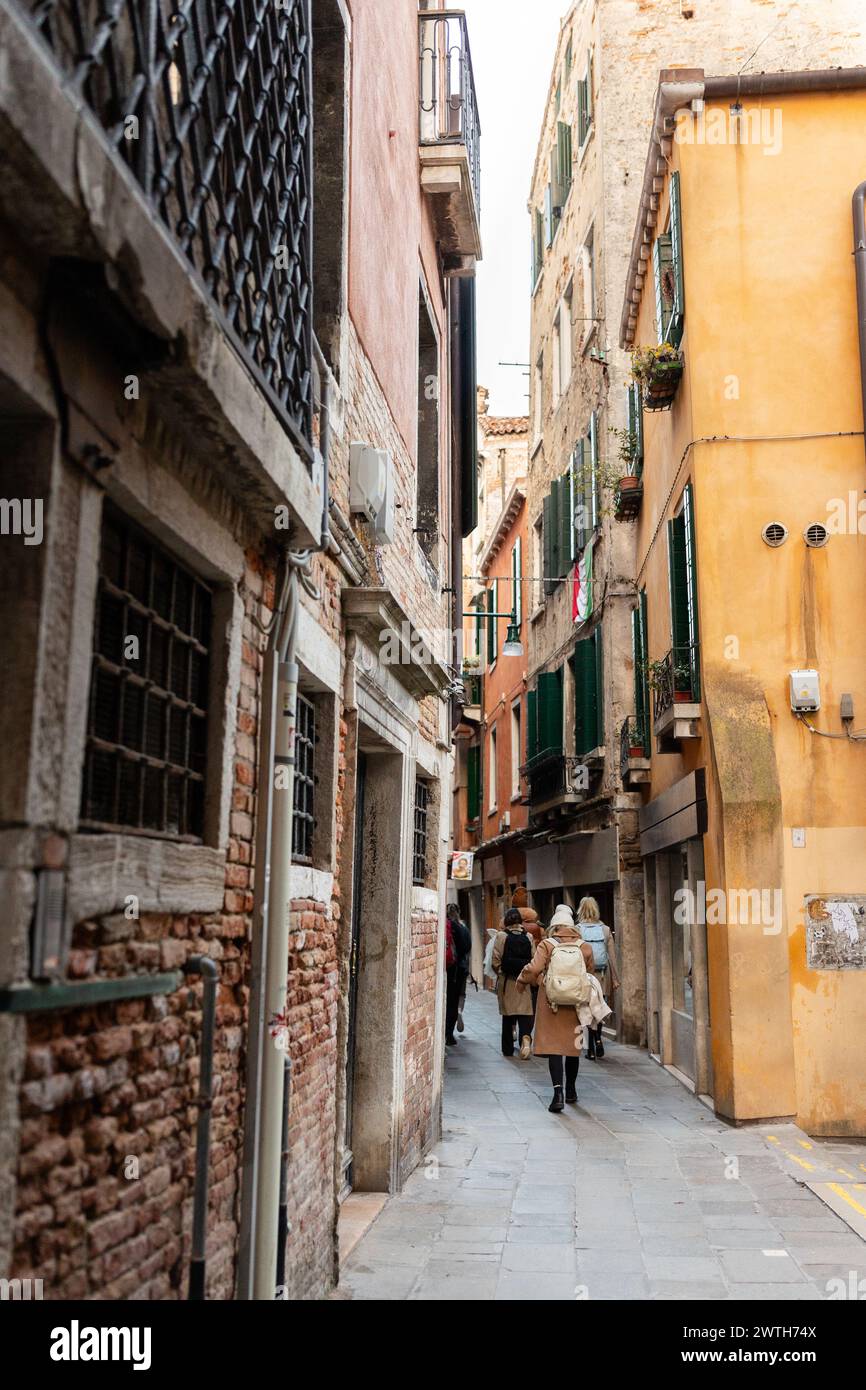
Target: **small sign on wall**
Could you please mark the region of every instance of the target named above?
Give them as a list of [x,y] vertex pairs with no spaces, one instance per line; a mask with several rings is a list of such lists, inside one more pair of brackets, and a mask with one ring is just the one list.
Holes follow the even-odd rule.
[[825,895],[805,896],[806,947],[808,968],[815,970],[866,970],[866,895]]
[[459,851],[452,854],[451,873],[451,880],[459,882],[467,882],[471,880],[473,875],[474,851]]

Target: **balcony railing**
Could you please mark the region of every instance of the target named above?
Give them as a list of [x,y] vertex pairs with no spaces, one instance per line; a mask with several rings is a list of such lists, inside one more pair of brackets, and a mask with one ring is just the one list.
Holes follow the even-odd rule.
[[310,459],[312,432],[312,302],[311,29],[309,0],[136,0],[16,0],[48,46],[69,88],[87,104],[110,146],[130,170],[157,218],[163,223],[209,297],[223,327],[301,453]]
[[461,143],[465,145],[476,206],[480,215],[480,126],[466,19],[462,10],[423,11],[419,16],[420,67],[420,117],[419,140],[422,145],[450,144]]
[[654,683],[654,719],[657,720],[677,703],[698,703],[700,699],[699,643],[675,646],[657,667]]
[[589,774],[583,759],[551,751],[542,753],[529,761],[521,770],[528,782],[530,804],[546,803],[568,795],[575,795],[587,791]]
[[630,765],[631,760],[636,758],[643,759],[650,757],[649,731],[644,727],[644,720],[637,716],[631,715],[624,720],[620,732],[620,769],[623,782],[627,780],[631,770]]

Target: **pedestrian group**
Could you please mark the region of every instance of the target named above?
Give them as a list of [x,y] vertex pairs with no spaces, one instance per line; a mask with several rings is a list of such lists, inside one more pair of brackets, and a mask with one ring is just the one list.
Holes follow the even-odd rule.
[[[590,896],[580,899],[576,920],[571,906],[558,904],[545,933],[534,909],[528,906],[525,888],[517,888],[499,930],[489,940],[485,957],[485,974],[494,976],[502,1028],[501,1045],[503,1056],[514,1057],[516,1047],[522,1060],[535,1056],[547,1058],[554,1095],[548,1108],[556,1114],[578,1099],[576,1087],[580,1057],[585,1047],[588,1060],[604,1058],[602,1025],[612,1012],[611,1001],[619,985],[613,936],[609,926],[601,920],[598,902]],[[471,933],[461,919],[455,903],[447,908],[446,935],[446,1045],[456,1045],[454,1030],[463,1031],[463,1004],[471,969]]]

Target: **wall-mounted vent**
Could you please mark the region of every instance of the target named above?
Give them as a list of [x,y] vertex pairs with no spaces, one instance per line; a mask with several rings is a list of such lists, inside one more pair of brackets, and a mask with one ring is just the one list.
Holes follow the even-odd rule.
[[762,530],[762,538],[767,545],[774,548],[782,545],[787,538],[788,534],[787,528],[781,522],[770,522]]
[[816,522],[809,525],[804,532],[804,538],[807,546],[811,548],[819,548],[825,546],[828,540],[828,532],[825,526],[820,523]]

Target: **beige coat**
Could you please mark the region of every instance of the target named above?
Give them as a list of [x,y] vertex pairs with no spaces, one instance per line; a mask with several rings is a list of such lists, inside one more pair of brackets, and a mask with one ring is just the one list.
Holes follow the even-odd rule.
[[523,927],[514,926],[499,931],[495,938],[491,961],[493,970],[497,978],[496,992],[499,1004],[500,1016],[531,1016],[533,1012],[532,996],[529,991],[520,989],[516,979],[506,977],[500,974],[500,970],[507,932],[522,933]]
[[[523,970],[518,978],[518,983],[528,986],[539,985],[533,1041],[533,1054],[540,1056],[580,1056],[580,1051],[574,1039],[578,1021],[576,1008],[560,1006],[555,1013],[549,1006],[544,985],[544,976],[556,943],[571,944],[583,940],[576,928],[557,927],[538,946],[531,961]],[[592,970],[593,962],[591,946],[583,944],[582,951],[588,971]]]

